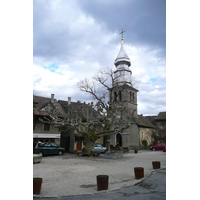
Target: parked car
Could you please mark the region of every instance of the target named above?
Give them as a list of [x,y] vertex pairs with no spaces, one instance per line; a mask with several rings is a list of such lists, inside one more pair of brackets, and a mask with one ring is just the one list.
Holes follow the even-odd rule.
[[103,147],[101,144],[95,143],[94,148],[94,153],[105,153],[106,151],[106,147]]
[[155,151],[156,150],[161,150],[166,149],[166,143],[160,143],[155,145],[154,145],[150,147],[150,149]]
[[34,150],[34,152],[35,154],[39,154],[43,156],[44,155],[62,155],[65,151],[65,149],[61,147],[54,143],[46,143],[38,142],[35,147]]

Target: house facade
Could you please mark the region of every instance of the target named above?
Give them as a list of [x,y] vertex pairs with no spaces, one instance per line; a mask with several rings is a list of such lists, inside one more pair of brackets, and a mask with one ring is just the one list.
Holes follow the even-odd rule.
[[58,107],[61,117],[64,113],[61,108],[56,99],[54,99],[54,94],[51,94],[51,98],[44,97],[33,95],[33,142],[40,142],[38,141],[45,142],[53,142],[59,145],[60,145],[61,133],[61,132],[60,128],[48,123],[42,122],[41,119],[49,118],[49,113],[51,109],[52,106],[54,106]]
[[[83,136],[72,128],[66,127],[66,126],[61,128],[61,139],[60,146],[64,148],[66,152],[74,152],[75,150],[80,151],[81,151],[84,145],[84,140]],[[73,102],[71,102],[71,97],[68,97],[68,101],[60,100],[58,101],[64,111],[67,115],[70,114],[69,108],[69,104],[71,107],[74,111],[79,109],[82,105],[81,101]]]
[[153,140],[155,144],[158,143],[166,142],[166,111],[162,112],[159,112],[157,116],[147,116],[145,117],[149,119],[148,120],[158,128],[158,130],[155,134],[155,131],[152,135]]
[[[61,130],[61,140],[60,144],[64,149],[65,147],[66,152],[72,152],[72,153],[76,151],[82,151],[83,148],[85,143],[83,135],[72,128],[66,127],[62,127]],[[82,102],[79,100],[77,102],[73,102],[71,101],[71,97],[68,97],[68,101],[59,100],[58,102],[61,106],[64,112],[68,115],[71,113],[69,112],[77,112],[82,107],[84,103],[80,103]],[[104,140],[103,141],[103,136],[96,141],[96,143],[98,143],[103,144]],[[87,112],[85,109],[84,112]],[[95,113],[95,110],[92,112]],[[70,110],[69,108],[70,105]]]
[[159,127],[159,136],[161,141],[159,142],[166,142],[166,112],[160,112],[156,118],[155,117],[156,122],[156,126]]

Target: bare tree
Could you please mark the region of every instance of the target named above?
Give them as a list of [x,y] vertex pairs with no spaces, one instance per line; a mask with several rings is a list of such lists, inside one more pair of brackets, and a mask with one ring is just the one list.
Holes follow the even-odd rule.
[[69,103],[68,107],[68,111],[65,116],[60,117],[58,114],[58,110],[54,106],[50,113],[50,117],[45,119],[48,123],[54,124],[56,126],[64,126],[69,128],[73,128],[84,137],[85,143],[85,147],[84,154],[90,155],[93,151],[95,142],[98,138],[114,134],[118,132],[121,132],[125,129],[129,128],[135,122],[134,111],[132,112],[128,111],[126,107],[120,102],[116,102],[113,96],[113,90],[117,90],[117,88],[121,88],[121,90],[125,90],[127,85],[123,85],[119,87],[116,86],[115,81],[117,77],[114,77],[114,74],[112,70],[108,70],[100,69],[96,75],[90,80],[86,78],[77,83],[77,87],[82,91],[90,94],[93,99],[93,102],[87,104],[85,103],[81,106],[79,110],[73,109]]

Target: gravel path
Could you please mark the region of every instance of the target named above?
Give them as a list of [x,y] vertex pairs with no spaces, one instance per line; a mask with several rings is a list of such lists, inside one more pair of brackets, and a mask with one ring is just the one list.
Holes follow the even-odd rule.
[[140,150],[137,155],[132,151],[123,154],[123,158],[113,159],[109,159],[98,157],[79,157],[72,154],[66,154],[62,156],[53,156],[43,157],[41,163],[33,164],[33,177],[39,177],[43,178],[43,179],[40,197],[55,197],[72,195],[89,194],[93,194],[99,192],[97,190],[96,175],[109,175],[109,183],[108,190],[110,191],[133,185],[141,181],[141,179],[139,180],[135,179],[134,172],[134,167],[144,167],[144,178],[150,175],[153,169],[152,166],[152,161],[161,161],[161,168],[166,168],[166,153],[159,151],[144,151]]

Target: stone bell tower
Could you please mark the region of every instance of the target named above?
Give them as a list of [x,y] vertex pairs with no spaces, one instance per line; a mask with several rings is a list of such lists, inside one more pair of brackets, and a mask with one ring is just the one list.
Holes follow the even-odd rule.
[[114,62],[115,67],[116,65],[116,69],[114,72],[114,87],[112,91],[112,98],[114,101],[124,105],[127,109],[131,111],[135,110],[135,114],[134,112],[135,117],[137,117],[137,94],[138,90],[133,87],[132,82],[132,71],[130,70],[131,62],[125,50],[123,42],[123,32],[125,32],[122,28],[122,32],[119,34],[122,34],[121,43],[121,47],[117,57]]
[[[138,90],[133,87],[132,78],[132,71],[130,70],[131,62],[125,50],[123,42],[123,31],[124,33],[123,28],[120,34],[122,34],[121,43],[121,47],[119,51],[118,55],[114,62],[116,69],[114,72],[114,80],[113,87],[110,91],[110,101],[115,102],[119,105],[126,108],[128,112],[133,113],[134,110],[134,117],[137,118],[137,94]],[[133,149],[134,147],[139,145],[139,139],[138,128],[137,124],[133,124],[127,129],[110,136],[110,144],[121,148],[126,148]]]

